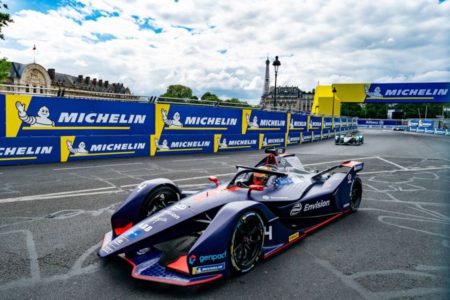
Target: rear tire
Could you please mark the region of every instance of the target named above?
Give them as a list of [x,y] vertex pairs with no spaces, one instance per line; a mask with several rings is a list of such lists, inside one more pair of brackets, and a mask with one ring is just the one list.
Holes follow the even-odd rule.
[[140,212],[140,218],[141,220],[146,218],[160,210],[168,206],[173,203],[177,202],[180,198],[178,192],[173,188],[169,186],[161,186],[158,187],[148,194],[141,207]]
[[232,268],[236,273],[245,273],[251,270],[259,259],[261,255],[264,242],[264,222],[258,213],[253,211],[248,211],[241,215],[236,223],[231,240],[229,255]]
[[356,177],[351,187],[350,196],[350,207],[352,212],[356,212],[358,209],[360,205],[362,197],[362,182],[360,178]]

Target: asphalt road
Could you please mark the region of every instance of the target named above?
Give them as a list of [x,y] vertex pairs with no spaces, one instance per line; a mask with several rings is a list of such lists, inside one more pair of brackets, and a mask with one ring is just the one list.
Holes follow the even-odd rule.
[[450,138],[411,135],[386,131],[365,131],[365,144],[361,146],[335,146],[332,141],[290,147],[288,151],[296,153],[308,168],[323,169],[335,163],[352,158],[366,162],[361,176],[364,184],[363,201],[359,212],[339,219],[267,261],[260,263],[251,273],[199,287],[187,288],[169,286],[132,279],[131,268],[120,260],[102,261],[95,255],[104,232],[110,230],[109,220],[115,206],[123,200],[134,186],[144,180],[160,177],[171,178],[184,189],[198,189],[207,184],[207,175],[229,178],[236,164],[252,164],[262,157],[262,151],[257,151],[209,155],[185,155],[166,157],[124,159],[0,168],[0,299],[152,299],[157,298],[244,299],[449,299],[450,237],[450,151]]

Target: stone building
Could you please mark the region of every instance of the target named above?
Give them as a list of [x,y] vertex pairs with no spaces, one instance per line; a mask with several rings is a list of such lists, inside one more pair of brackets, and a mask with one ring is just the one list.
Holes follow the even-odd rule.
[[101,79],[94,78],[92,79],[88,76],[79,75],[74,76],[61,73],[57,73],[55,69],[50,69],[46,70],[43,66],[35,63],[27,64],[12,62],[10,74],[4,83],[6,87],[2,89],[13,93],[26,93],[33,94],[54,95],[64,90],[64,97],[89,98],[109,98],[132,99],[136,96],[131,95],[130,90],[121,83],[110,83]]
[[[314,97],[314,90],[311,92],[306,92],[294,86],[277,86],[276,95],[277,100],[276,107],[279,110],[288,111],[286,110],[297,111],[310,112],[311,110]],[[270,86],[270,62],[268,58],[267,58],[266,62],[264,86],[260,105],[265,109],[274,109],[274,92],[275,90],[273,86]]]

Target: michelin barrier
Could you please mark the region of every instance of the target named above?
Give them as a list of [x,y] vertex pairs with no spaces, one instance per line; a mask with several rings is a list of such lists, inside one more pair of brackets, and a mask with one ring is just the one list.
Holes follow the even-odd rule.
[[40,97],[21,95],[0,95],[0,165],[61,162],[118,157],[153,156],[194,153],[213,153],[246,150],[253,150],[321,141],[333,137],[336,132],[343,132],[356,129],[356,119],[344,117],[324,117],[256,110],[175,104],[132,103],[127,102]]

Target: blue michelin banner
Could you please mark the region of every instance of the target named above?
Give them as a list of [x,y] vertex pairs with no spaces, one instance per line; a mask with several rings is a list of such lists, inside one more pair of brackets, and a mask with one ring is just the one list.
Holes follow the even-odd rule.
[[155,110],[155,132],[157,136],[168,134],[196,134],[233,133],[237,134],[241,133],[242,128],[241,124],[242,114],[242,110],[240,109],[214,107],[196,106],[177,104],[161,104],[157,103]]
[[126,135],[141,134],[152,134],[154,130],[154,105],[146,103],[132,103],[113,101],[57,98],[41,97],[22,95],[7,95],[5,104],[6,110],[6,137],[29,136],[105,135],[122,134]]
[[307,143],[312,142],[312,132],[306,131],[302,132],[301,133],[301,143]]
[[332,119],[331,117],[324,117],[323,120],[323,128],[326,129],[331,129],[333,124]]
[[398,125],[399,121],[398,120],[386,119],[358,119],[357,121],[357,125],[364,126],[364,125],[371,126],[393,126]]
[[164,155],[178,153],[176,154],[199,153],[212,153],[214,149],[214,135],[208,134],[209,135],[201,134],[163,134],[159,137],[153,134],[151,137],[151,156]]
[[308,131],[322,130],[322,124],[323,118],[321,117],[311,116],[310,114],[309,118],[308,127]]
[[0,138],[0,165],[15,165],[20,164],[43,163],[60,162],[60,142],[59,137],[39,137],[27,138],[23,137],[21,138]]
[[322,131],[320,130],[313,130],[312,133],[312,140],[313,142],[320,141],[322,138]]
[[2,94],[0,94],[0,137],[5,137],[6,135],[6,121],[5,100],[5,96]]
[[288,136],[287,145],[293,145],[300,144],[301,142],[301,132],[292,131],[294,132],[289,132]]
[[381,83],[372,83],[368,86],[364,87],[366,96],[364,101],[367,103],[400,102],[421,103],[421,102],[434,103],[439,103],[450,102],[450,83],[446,82],[439,82],[435,83],[397,83],[393,84]]
[[287,114],[280,112],[273,112],[257,110],[243,109],[242,112],[242,134],[259,133],[265,133],[269,132],[276,133],[285,133],[287,129]]
[[289,127],[289,131],[305,131],[307,130],[308,116],[303,114],[291,114],[290,117]]
[[283,133],[261,133],[260,136],[260,149],[262,149],[270,147],[285,147],[285,139],[286,135]]
[[340,129],[341,125],[341,117],[334,117],[334,128],[336,129]]
[[429,129],[432,129],[433,127],[433,120],[429,120],[423,119],[424,120],[419,120],[419,125],[417,126]]
[[119,135],[113,136],[62,136],[60,145],[61,149],[61,162],[92,159],[95,158],[111,158],[122,157],[145,156],[150,156],[150,136],[146,135],[131,135],[129,136]]
[[240,134],[214,134],[214,152],[226,152],[240,150],[255,150],[259,149],[259,134],[248,134],[244,135]]

